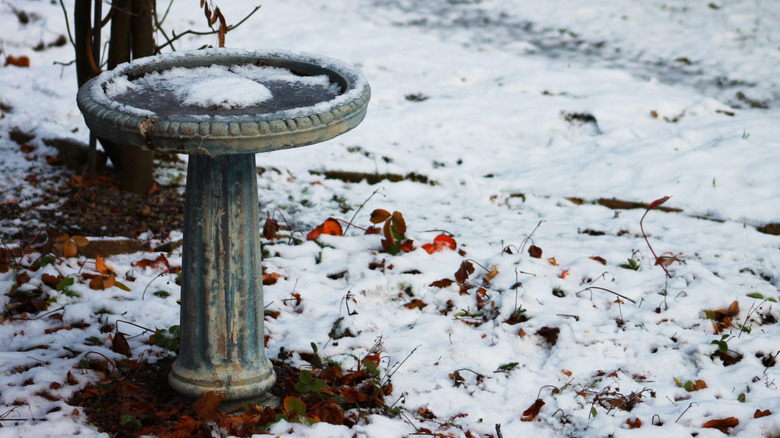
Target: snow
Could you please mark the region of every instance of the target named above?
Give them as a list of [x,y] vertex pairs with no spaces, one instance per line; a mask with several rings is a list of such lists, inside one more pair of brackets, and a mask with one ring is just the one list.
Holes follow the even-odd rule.
[[[160,91],[172,91],[178,105],[205,108],[217,107],[232,109],[252,107],[273,100],[272,92],[266,87],[271,83],[288,83],[294,88],[305,87],[323,90],[330,99],[300,108],[275,111],[261,118],[292,118],[329,111],[363,94],[369,85],[360,70],[341,61],[322,56],[278,50],[206,49],[167,53],[124,63],[109,71],[104,72],[92,83],[90,91],[93,99],[107,107],[138,116],[157,116],[150,103],[166,99]],[[251,64],[227,66],[223,65],[213,65],[206,67],[173,68],[162,71],[153,71],[135,79],[128,78],[127,74],[140,67],[152,67],[156,64],[191,59],[208,55],[234,57],[280,58],[296,62],[309,62],[334,70],[345,76],[351,83],[351,89],[341,90],[339,84],[331,82],[327,75],[300,76],[284,68],[263,66]],[[218,113],[197,114],[196,119],[218,119],[222,116]],[[133,96],[145,96],[146,102]]]
[[[352,429],[322,424],[310,427],[279,423],[271,431],[277,436],[407,436],[422,427],[456,436],[494,434],[498,424],[504,436],[724,436],[720,431],[700,428],[708,420],[734,416],[740,420],[729,436],[768,437],[780,434],[779,367],[762,363],[780,350],[778,303],[748,296],[780,299],[780,237],[760,233],[756,227],[780,221],[780,122],[780,13],[775,2],[748,0],[704,2],[561,0],[484,0],[480,1],[338,0],[322,3],[293,0],[268,3],[246,23],[226,36],[228,47],[252,51],[278,46],[295,53],[317,53],[361,68],[373,92],[367,116],[358,128],[325,144],[257,156],[261,215],[281,213],[301,236],[331,216],[348,220],[365,201],[353,223],[365,227],[375,207],[403,213],[416,249],[393,257],[381,252],[380,238],[353,228],[343,237],[321,236],[318,243],[264,242],[266,270],[284,275],[276,284],[264,287],[266,307],[282,313],[266,323],[269,358],[285,351],[309,351],[313,341],[324,356],[349,366],[382,338],[382,370],[392,372],[393,393],[387,399],[406,409],[406,418],[371,417]],[[0,418],[7,412],[0,436],[101,436],[63,400],[97,377],[78,373],[79,386],[63,385],[58,402],[39,395],[78,364],[63,348],[117,356],[107,346],[86,344],[87,337],[106,339],[99,326],[122,320],[153,328],[177,324],[179,289],[170,276],[130,266],[148,253],[111,256],[108,262],[131,290],[95,291],[77,281],[70,296],[47,288],[64,319],[3,320],[0,326]],[[59,4],[21,0],[13,5],[36,15],[30,24],[21,25],[7,3],[0,4],[2,55],[29,55],[31,68],[0,67],[0,102],[10,107],[0,121],[0,206],[33,204],[41,192],[24,181],[26,174],[47,172],[41,143],[37,159],[26,160],[8,134],[16,126],[42,138],[69,137],[86,143],[89,134],[75,105],[75,66],[65,64],[73,58],[71,46],[32,51],[39,40],[47,43],[66,31]],[[453,275],[465,258],[480,264],[468,282],[485,289],[499,316],[474,327],[455,314],[478,311],[473,291],[461,296],[456,285],[438,289],[430,283]],[[665,195],[679,212],[650,211],[641,223],[656,253],[683,254],[670,267],[671,279],[657,266],[639,227],[645,209],[612,210],[595,202],[602,198],[648,203]],[[735,300],[740,305],[727,345],[744,358],[730,367],[712,356],[719,338],[703,311],[725,308]],[[423,175],[431,182],[348,183],[322,176],[328,170],[376,174]],[[166,24],[179,32],[204,23],[201,9],[175,4]],[[36,273],[29,284],[42,288],[41,273],[75,275],[95,264],[67,258]],[[643,394],[631,412],[607,409],[593,399],[610,392]],[[467,255],[448,250],[431,254],[420,249],[445,228]],[[253,8],[243,1],[218,4],[229,22],[236,22]],[[175,43],[179,51],[216,43],[216,37],[191,36]],[[355,336],[332,341],[327,334],[340,317]],[[133,352],[153,359],[160,351],[129,335]],[[539,396],[546,402],[535,422],[519,419]],[[706,381],[706,389],[688,392],[673,379]],[[515,326],[503,322],[521,305],[529,319]],[[87,328],[45,333],[48,329],[85,320]],[[554,346],[538,332],[546,326],[560,329]],[[15,280],[11,271],[0,275],[0,290],[10,290]],[[411,296],[428,304],[423,310],[403,308]],[[301,295],[300,314],[286,301],[293,291]],[[436,415],[438,422],[413,415],[422,407]],[[531,243],[543,249],[542,259],[527,255]],[[448,376],[458,369],[465,380],[459,387]],[[639,418],[643,427],[629,430],[625,420]],[[638,261],[638,270],[621,268],[629,258]],[[772,411],[772,415],[754,420],[755,409]],[[167,256],[172,264],[181,263],[181,250]],[[499,274],[487,282],[484,275],[494,266]],[[156,289],[171,293],[166,299],[149,294]],[[495,372],[513,361],[519,364],[508,372]],[[143,331],[119,323],[132,336]],[[455,308],[445,316],[441,312],[450,300]]]

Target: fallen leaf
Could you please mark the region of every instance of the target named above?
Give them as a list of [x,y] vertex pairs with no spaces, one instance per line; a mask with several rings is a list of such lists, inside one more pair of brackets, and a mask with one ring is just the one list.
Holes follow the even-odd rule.
[[626,420],[626,424],[628,425],[630,429],[635,429],[641,427],[642,423],[640,419],[638,418],[637,418],[633,420],[629,418],[629,419]]
[[496,264],[491,266],[491,271],[487,273],[484,277],[486,282],[489,282],[499,274]]
[[107,267],[105,263],[105,259],[102,259],[99,255],[96,255],[96,259],[95,263],[96,271],[103,275],[108,275],[112,272],[110,268]]
[[262,277],[262,284],[265,285],[272,285],[276,283],[278,279],[282,277],[282,275],[278,273],[270,273],[268,274],[263,274]]
[[225,395],[214,391],[210,391],[201,394],[193,404],[193,408],[198,417],[204,420],[209,421],[215,420],[219,411],[219,406],[225,398]]
[[18,57],[14,56],[7,56],[4,66],[13,65],[19,67],[30,67],[30,59],[26,56],[23,55]]
[[556,257],[551,257],[547,259],[549,264],[554,266],[558,266],[558,264],[555,258]]
[[546,326],[539,329],[536,333],[538,335],[545,339],[545,341],[551,345],[555,345],[557,342],[558,336],[560,332],[560,329],[556,327],[546,327]]
[[534,420],[539,413],[541,409],[546,403],[541,399],[537,399],[531,406],[522,413],[521,421],[525,422],[529,422]]
[[756,409],[753,418],[759,418],[767,416],[772,415],[772,412],[769,410],[768,409],[763,411]]
[[164,271],[170,271],[170,265],[168,260],[165,255],[161,253],[157,258],[153,259],[149,259],[145,258],[138,261],[132,264],[133,267],[138,267],[143,269],[148,268]]
[[428,304],[419,299],[415,298],[402,306],[408,309],[412,309],[416,308],[420,310],[421,310],[428,305]]
[[269,240],[273,243],[277,233],[279,231],[280,227],[277,221],[273,219],[269,215],[264,225],[263,230],[263,236]]
[[729,417],[724,419],[717,419],[708,421],[701,426],[704,428],[713,428],[717,429],[725,434],[728,434],[728,429],[734,427],[735,427],[739,424],[739,420],[734,417]]
[[465,260],[461,264],[459,268],[456,272],[454,276],[458,283],[465,283],[469,276],[473,273],[475,269],[473,265],[469,261]]
[[132,352],[124,334],[120,332],[116,332],[113,337],[111,350],[116,353],[124,355],[128,357],[132,357]]
[[541,258],[543,252],[541,248],[534,245],[531,245],[528,250],[529,256],[533,258]]
[[458,247],[455,241],[451,236],[444,234],[440,234],[434,238],[432,243],[426,243],[421,247],[425,250],[430,254],[447,249],[454,250]]
[[307,234],[307,240],[314,240],[323,234],[338,236],[342,236],[342,229],[340,223],[336,219],[330,218],[323,223]]
[[454,282],[453,280],[448,278],[443,278],[445,279],[438,280],[433,282],[429,284],[429,286],[434,287],[441,288],[445,288],[453,284]]
[[607,265],[607,261],[603,258],[599,256],[592,256],[589,258],[600,263],[603,265]]

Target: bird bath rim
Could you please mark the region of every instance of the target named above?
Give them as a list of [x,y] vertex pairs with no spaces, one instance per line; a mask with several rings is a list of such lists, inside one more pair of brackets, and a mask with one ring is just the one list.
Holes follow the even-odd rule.
[[[78,90],[77,101],[89,128],[101,138],[160,152],[210,155],[257,153],[308,145],[324,141],[350,130],[359,124],[365,116],[370,95],[370,87],[360,70],[341,61],[317,55],[276,50],[268,51],[248,51],[220,48],[171,53],[144,58],[123,64],[90,80]],[[301,76],[327,75],[330,81],[338,85],[342,92],[330,100],[313,105],[262,114],[220,115],[218,110],[208,115],[174,114],[160,117],[130,108],[106,97],[105,86],[109,81],[123,75],[132,80],[154,72],[160,72],[176,67],[195,68],[213,65],[231,66],[248,65],[281,67]]]

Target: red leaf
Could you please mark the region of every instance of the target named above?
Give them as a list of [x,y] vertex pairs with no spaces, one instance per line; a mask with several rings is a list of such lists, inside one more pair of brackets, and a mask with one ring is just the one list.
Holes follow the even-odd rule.
[[539,413],[541,408],[546,404],[542,399],[537,399],[531,406],[522,413],[521,421],[528,422],[534,420]]
[[649,204],[648,208],[646,209],[648,210],[652,209],[664,203],[670,199],[670,196],[664,196],[664,197],[657,199]]
[[307,240],[314,240],[323,234],[338,236],[342,236],[342,229],[340,223],[336,219],[330,218],[310,232],[307,236]]
[[735,427],[739,424],[739,420],[734,417],[727,417],[729,418],[712,420],[708,421],[701,426],[704,428],[714,428],[728,435],[728,429],[734,427]]
[[435,237],[432,244],[427,244],[423,245],[423,249],[424,249],[430,254],[446,249],[454,250],[458,247],[455,241],[451,236],[444,234],[440,234]]
[[529,255],[533,258],[541,258],[542,256],[542,252],[543,252],[541,248],[534,245],[531,245],[528,250]]

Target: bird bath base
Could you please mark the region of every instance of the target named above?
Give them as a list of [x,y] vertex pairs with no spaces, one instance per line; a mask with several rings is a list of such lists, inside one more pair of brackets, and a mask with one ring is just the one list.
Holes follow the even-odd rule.
[[[360,72],[333,59],[282,52],[250,52],[214,49],[144,58],[101,75],[81,86],[76,99],[89,128],[101,138],[158,152],[190,154],[186,182],[181,302],[180,350],[169,375],[170,386],[181,394],[193,398],[213,390],[232,402],[257,398],[271,388],[276,380],[271,363],[265,356],[264,339],[260,222],[257,194],[255,154],[323,142],[355,127],[363,120],[371,91]],[[203,94],[219,84],[234,84],[222,91],[236,100],[224,99],[222,94]],[[274,74],[265,77],[257,69]]]

